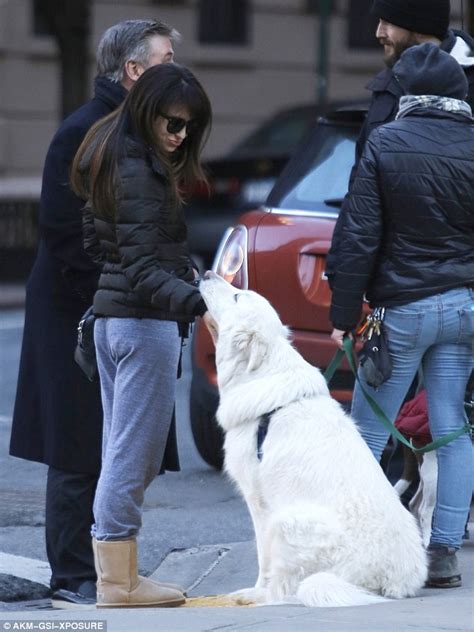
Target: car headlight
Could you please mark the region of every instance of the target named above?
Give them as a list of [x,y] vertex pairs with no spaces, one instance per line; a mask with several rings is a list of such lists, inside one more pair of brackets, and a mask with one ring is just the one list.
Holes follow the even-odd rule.
[[239,289],[248,289],[248,275],[247,252],[248,232],[246,227],[242,225],[235,226],[237,227],[227,229],[221,242],[214,261],[213,270],[214,272]]

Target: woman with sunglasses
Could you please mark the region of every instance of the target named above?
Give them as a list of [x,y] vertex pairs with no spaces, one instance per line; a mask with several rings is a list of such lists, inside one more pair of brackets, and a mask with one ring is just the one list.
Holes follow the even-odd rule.
[[93,126],[80,147],[74,161],[71,178],[74,189],[87,203],[84,212],[84,234],[86,249],[102,266],[102,273],[94,299],[95,341],[104,415],[102,466],[94,504],[93,546],[97,576],[97,606],[104,607],[178,606],[184,602],[183,592],[177,586],[154,582],[137,574],[136,537],[140,529],[144,491],[160,470],[173,410],[183,329],[199,315],[212,325],[195,281],[196,276],[186,243],[186,228],[182,206],[183,189],[204,178],[199,158],[210,129],[211,107],[203,88],[189,70],[176,64],[164,64],[147,69],[134,85],[120,108]]

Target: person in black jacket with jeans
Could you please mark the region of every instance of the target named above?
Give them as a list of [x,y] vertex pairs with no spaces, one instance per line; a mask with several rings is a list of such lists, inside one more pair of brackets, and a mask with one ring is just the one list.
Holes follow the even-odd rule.
[[[152,20],[127,20],[110,27],[102,37],[97,50],[97,75],[92,99],[73,113],[61,124],[48,149],[44,167],[39,219],[40,240],[36,259],[27,283],[23,342],[9,454],[48,465],[46,497],[46,549],[52,573],[50,582],[53,598],[80,603],[95,601],[95,574],[90,534],[93,500],[101,463],[102,411],[98,381],[90,383],[74,361],[78,322],[92,301],[99,277],[99,268],[84,251],[82,231],[82,200],[71,191],[68,182],[73,157],[90,127],[119,106],[138,77],[151,65],[173,61],[173,43],[178,33],[166,24]],[[176,452],[169,469],[178,469]]]
[[93,304],[96,317],[94,334],[104,413],[103,460],[94,505],[93,543],[99,607],[179,606],[185,600],[178,586],[154,582],[138,575],[136,538],[140,530],[144,491],[159,471],[171,422],[183,330],[199,315],[208,325],[212,323],[195,281],[197,273],[190,258],[186,239],[187,232],[182,205],[182,190],[188,190],[204,177],[200,163],[200,155],[210,127],[211,107],[206,93],[189,70],[176,64],[165,64],[148,69],[138,80],[119,109],[98,123],[85,138],[73,162],[72,182],[75,192],[88,201],[85,213],[85,242],[89,252],[103,267]]
[[[372,308],[385,307],[383,323],[393,367],[391,377],[376,390],[368,386],[361,371],[359,376],[363,385],[391,419],[395,419],[410,385],[421,364],[427,395],[431,433],[434,439],[459,429],[465,423],[464,394],[473,365],[474,323],[474,131],[471,107],[464,101],[468,90],[466,76],[454,58],[432,43],[406,49],[394,68],[394,74],[404,92],[396,120],[373,131],[367,142],[347,200],[346,212],[340,219],[340,236],[336,270],[332,279],[333,294],[330,315],[334,328],[332,338],[340,347],[344,335],[353,331],[359,321],[364,294]],[[470,437],[465,433],[438,450],[438,492],[431,536],[429,586],[457,587],[462,582],[454,552],[460,547],[472,494],[472,453]],[[376,417],[356,384],[352,412],[362,434],[379,461],[389,433]]]

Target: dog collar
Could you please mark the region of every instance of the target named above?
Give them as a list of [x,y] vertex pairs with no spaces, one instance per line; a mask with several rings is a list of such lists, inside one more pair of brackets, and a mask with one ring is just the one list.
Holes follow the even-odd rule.
[[282,407],[274,409],[271,411],[260,416],[257,431],[257,457],[260,462],[263,457],[263,443],[265,439],[268,432],[268,428],[271,420],[272,415]]

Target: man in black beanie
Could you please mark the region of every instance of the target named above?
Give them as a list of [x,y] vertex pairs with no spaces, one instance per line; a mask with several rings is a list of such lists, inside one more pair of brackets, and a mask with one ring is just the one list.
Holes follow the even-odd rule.
[[403,51],[410,46],[418,44],[422,41],[436,41],[439,45],[444,39],[449,29],[450,7],[450,0],[375,0],[371,11],[380,21],[375,35],[384,46],[384,60],[388,67],[393,67]]

